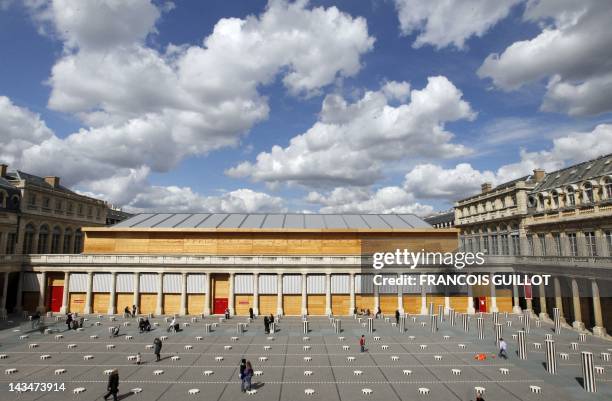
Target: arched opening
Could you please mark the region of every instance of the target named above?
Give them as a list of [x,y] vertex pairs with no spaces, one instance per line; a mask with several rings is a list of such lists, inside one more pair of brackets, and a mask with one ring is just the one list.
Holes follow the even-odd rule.
[[35,232],[35,228],[32,223],[28,223],[25,228],[24,236],[23,251],[22,249],[23,254],[30,254],[34,252],[33,247],[34,238]]
[[38,239],[38,246],[37,253],[42,254],[47,253],[48,251],[49,233],[49,229],[47,225],[44,225],[40,227]]
[[57,226],[53,228],[51,240],[51,253],[56,254],[56,253],[60,253],[60,245],[61,229]]
[[65,231],[64,235],[63,248],[63,253],[71,253],[71,246],[72,234],[73,236],[72,229],[68,228]]
[[74,249],[74,253],[78,254],[82,252],[82,239],[83,241],[82,233],[80,229],[77,229],[75,233]]

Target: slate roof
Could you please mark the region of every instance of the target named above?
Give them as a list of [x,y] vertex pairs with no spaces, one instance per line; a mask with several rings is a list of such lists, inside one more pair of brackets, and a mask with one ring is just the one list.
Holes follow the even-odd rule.
[[587,161],[559,170],[547,173],[545,179],[536,186],[533,191],[536,192],[558,188],[571,184],[576,183],[594,178],[612,174],[612,154],[609,154]]
[[258,213],[143,213],[136,215],[113,226],[113,228],[206,228],[210,229],[219,228],[230,229],[234,228],[249,229],[395,229],[432,228],[429,224],[413,214],[302,214],[288,213],[282,214]]

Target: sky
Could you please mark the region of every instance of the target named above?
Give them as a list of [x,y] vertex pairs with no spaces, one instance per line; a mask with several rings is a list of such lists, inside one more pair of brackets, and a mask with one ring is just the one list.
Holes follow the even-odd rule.
[[0,162],[32,174],[61,176],[62,183],[86,195],[99,197],[128,211],[233,212],[414,213],[423,216],[452,207],[454,201],[478,192],[483,181],[497,184],[532,173],[535,167],[550,171],[612,152],[612,28],[612,8],[607,0],[455,0],[271,1],[27,0],[0,0]]

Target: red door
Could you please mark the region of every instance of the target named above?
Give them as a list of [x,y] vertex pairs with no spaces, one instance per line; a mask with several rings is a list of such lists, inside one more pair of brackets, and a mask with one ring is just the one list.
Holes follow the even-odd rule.
[[479,306],[478,311],[481,312],[487,312],[487,308],[486,297],[479,297],[479,301],[478,306]]
[[49,310],[53,312],[59,312],[61,308],[62,304],[63,296],[63,292],[64,286],[50,286]]
[[224,314],[225,310],[228,306],[228,299],[226,298],[215,298],[214,301],[213,314]]

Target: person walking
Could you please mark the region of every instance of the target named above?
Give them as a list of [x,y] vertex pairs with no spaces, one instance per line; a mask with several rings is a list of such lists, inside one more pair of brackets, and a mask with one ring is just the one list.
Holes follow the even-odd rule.
[[136,305],[132,305],[132,314],[131,312],[132,317],[135,317],[136,316],[137,310]]
[[250,361],[246,361],[246,366],[244,372],[244,385],[246,390],[244,391],[250,391],[252,387],[251,382],[254,372]]
[[365,352],[365,337],[366,336],[362,335],[359,341],[360,347],[361,352]]
[[249,316],[252,321],[255,318],[253,309],[251,306],[249,309]]
[[272,323],[276,322],[275,321],[274,315],[271,313],[269,318],[269,322]]
[[160,354],[162,347],[162,343],[160,339],[156,337],[154,340],[154,353],[156,356],[156,361],[160,361]]
[[39,326],[41,316],[40,311],[37,311],[31,318],[31,326],[33,330],[35,328]]
[[399,310],[396,310],[395,312],[395,316],[396,324],[399,325],[400,314]]
[[239,368],[239,377],[241,384],[241,392],[245,392],[246,390],[245,384],[244,375],[246,368],[246,359],[242,358],[241,361]]
[[103,396],[104,400],[107,400],[108,397],[112,395],[113,397],[113,401],[117,401],[118,388],[119,384],[119,378],[118,371],[117,369],[113,369],[113,370],[109,376],[107,388],[108,392]]
[[131,314],[130,310],[128,306],[127,305],[124,309],[124,316],[122,317],[126,318],[131,316]]
[[230,312],[229,308],[226,308],[224,312],[225,319],[228,320],[230,319]]
[[141,364],[141,355],[139,351],[136,356],[136,364],[139,365]]
[[265,333],[268,334],[269,334],[270,330],[270,324],[268,316],[264,316],[264,325]]
[[506,341],[502,338],[500,338],[499,347],[499,352],[498,356],[501,358],[507,359],[507,345]]
[[66,320],[65,322],[67,326],[67,330],[68,332],[71,328],[72,321],[72,317],[71,313],[66,313]]

